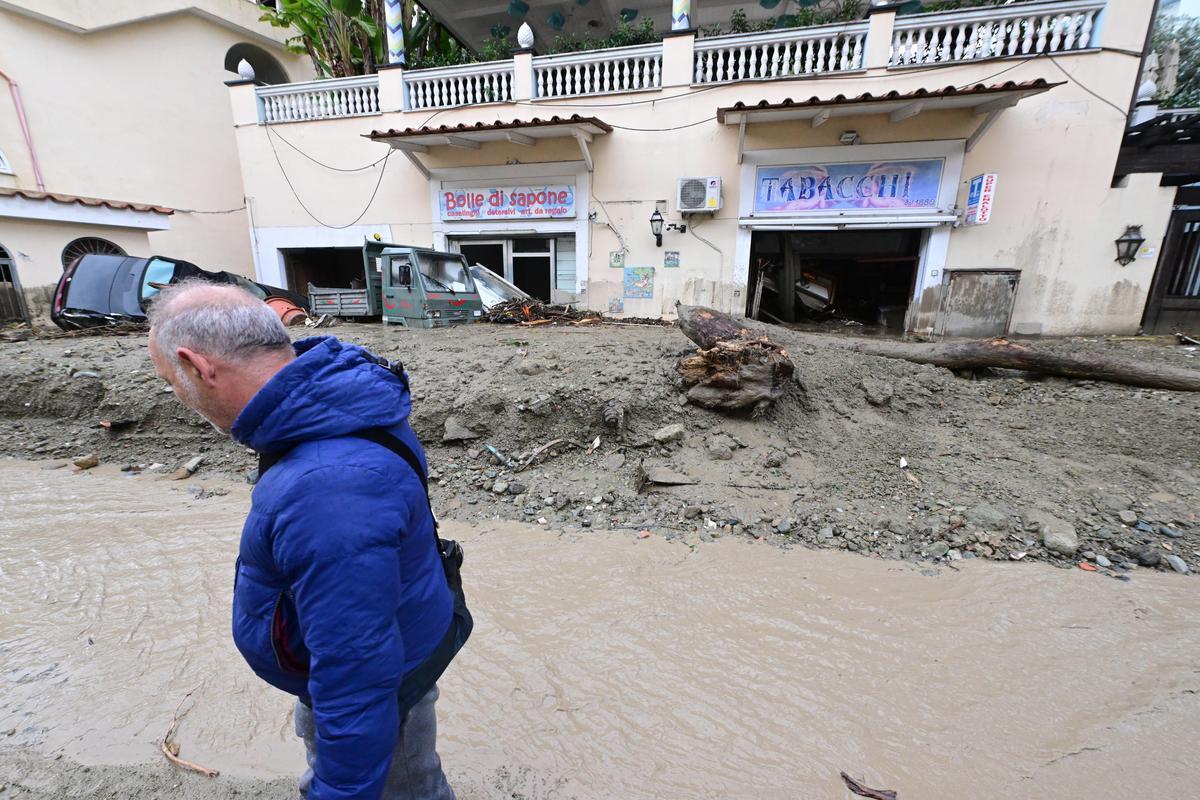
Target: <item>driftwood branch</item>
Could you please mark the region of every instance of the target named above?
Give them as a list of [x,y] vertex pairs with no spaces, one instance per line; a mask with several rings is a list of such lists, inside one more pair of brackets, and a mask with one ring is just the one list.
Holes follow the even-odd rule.
[[814,346],[830,346],[865,354],[943,367],[954,370],[980,368],[1000,368],[1027,371],[1051,376],[1109,382],[1140,387],[1181,391],[1200,391],[1200,370],[1139,362],[1105,356],[1081,354],[1062,354],[1038,349],[1031,345],[1000,339],[930,344],[842,337],[830,335],[795,333],[795,337]]
[[166,758],[172,763],[182,768],[202,774],[210,778],[218,777],[219,772],[179,757],[180,748],[177,742],[172,740],[184,716],[191,710],[190,705],[187,710],[182,710],[184,705],[197,689],[192,689],[182,699],[176,709],[171,722],[160,744],[160,748]]

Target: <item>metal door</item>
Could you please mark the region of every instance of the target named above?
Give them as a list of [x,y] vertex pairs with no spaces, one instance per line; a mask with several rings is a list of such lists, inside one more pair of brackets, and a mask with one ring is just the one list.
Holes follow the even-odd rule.
[[1143,330],[1149,334],[1163,334],[1200,331],[1200,207],[1176,208],[1173,213],[1147,302],[1143,323]]
[[29,322],[27,310],[25,306],[23,293],[17,276],[15,264],[5,249],[0,247],[0,324],[11,322]]
[[941,309],[933,332],[940,336],[988,338],[1007,335],[1014,304],[1020,273],[1013,270],[948,270]]

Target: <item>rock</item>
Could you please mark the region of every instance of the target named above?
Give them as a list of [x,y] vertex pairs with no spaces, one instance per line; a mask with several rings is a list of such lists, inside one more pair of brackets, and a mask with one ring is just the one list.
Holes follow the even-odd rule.
[[444,422],[443,442],[452,442],[463,441],[478,438],[478,435],[461,419],[455,415],[449,415]]
[[195,456],[187,462],[182,468],[190,474],[194,474],[199,468],[203,462],[204,458],[203,456]]
[[81,370],[79,371],[75,371],[72,376],[74,378],[92,378],[97,379],[101,377],[98,373],[91,371]]
[[820,529],[817,536],[818,540],[824,542],[831,541],[834,537],[834,532],[833,528],[828,526]]
[[893,398],[894,394],[893,386],[889,383],[870,378],[866,378],[861,382],[861,386],[864,391],[868,403],[874,406],[884,406],[889,404]]
[[724,444],[717,443],[713,443],[708,445],[706,449],[710,459],[720,461],[727,461],[733,459],[733,450]]
[[685,519],[696,519],[704,512],[700,506],[690,505],[683,508],[682,514]]
[[1037,519],[1040,523],[1042,542],[1046,549],[1065,556],[1074,556],[1078,548],[1078,536],[1073,525],[1049,514],[1040,514]]
[[524,484],[517,482],[512,482],[508,487],[508,493],[515,496],[520,495],[526,492],[527,488]]
[[937,541],[928,546],[925,550],[926,553],[933,558],[939,558],[946,555],[950,549],[949,545],[945,542],[941,541]]
[[537,375],[544,371],[544,367],[540,362],[526,360],[516,367],[516,373],[526,376],[532,376]]
[[1117,515],[1121,522],[1126,525],[1133,525],[1137,523],[1138,519],[1138,515],[1134,512],[1130,510],[1122,510]]
[[1175,571],[1180,574],[1187,574],[1189,570],[1188,566],[1180,556],[1173,554],[1169,554],[1165,556],[1166,560]]
[[1097,554],[1095,558],[1095,562],[1097,566],[1107,568],[1111,568],[1112,564],[1110,560],[1103,555]]
[[789,533],[792,529],[792,525],[791,521],[787,520],[783,520],[775,526],[776,530],[781,533]]
[[1141,566],[1148,567],[1154,567],[1159,565],[1161,561],[1161,554],[1157,548],[1150,546],[1145,546],[1137,550],[1135,555],[1137,563]]
[[626,458],[624,454],[620,453],[611,453],[605,457],[602,463],[603,468],[608,472],[614,472],[622,468],[626,462]]
[[493,483],[492,492],[498,495],[503,495],[509,491],[509,483],[505,481],[497,481]]
[[781,467],[786,463],[787,457],[786,453],[778,451],[769,451],[764,461],[764,465],[769,468],[777,468]]
[[967,517],[977,525],[990,531],[1006,531],[1009,526],[1009,515],[987,504],[980,504],[967,512]]
[[253,469],[246,473],[245,477],[246,483],[253,485],[257,483],[259,478],[259,469]]
[[88,454],[74,459],[73,464],[77,467],[82,470],[90,469],[98,466],[99,462],[97,455],[93,454]]
[[699,481],[668,467],[652,467],[645,470],[645,477],[648,482],[659,485],[695,485]]
[[654,438],[656,442],[663,444],[681,441],[684,436],[686,431],[682,424],[671,424],[661,428],[654,433]]
[[1182,533],[1167,526],[1160,526],[1159,533],[1173,539],[1178,539],[1183,537]]

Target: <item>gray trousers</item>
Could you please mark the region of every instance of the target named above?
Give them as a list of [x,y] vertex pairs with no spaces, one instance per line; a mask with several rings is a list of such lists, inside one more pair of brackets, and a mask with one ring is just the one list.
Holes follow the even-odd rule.
[[[455,800],[455,796],[444,775],[436,748],[436,719],[435,704],[440,694],[436,686],[416,704],[402,721],[391,765],[380,800]],[[297,700],[295,710],[295,731],[304,740],[308,768],[300,781],[300,795],[305,798],[314,776],[317,741],[313,711]]]

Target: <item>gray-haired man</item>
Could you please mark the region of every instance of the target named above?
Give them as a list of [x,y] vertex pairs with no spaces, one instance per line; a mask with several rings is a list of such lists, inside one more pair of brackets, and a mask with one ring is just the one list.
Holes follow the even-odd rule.
[[260,454],[260,477],[242,534],[234,585],[233,632],[236,645],[255,672],[270,684],[297,696],[296,728],[305,741],[310,768],[300,785],[309,800],[368,798],[453,800],[436,751],[436,682],[470,632],[470,618],[449,587],[424,484],[425,466],[419,443],[407,423],[410,401],[406,377],[360,348],[326,336],[293,344],[278,318],[266,305],[240,288],[187,283],[164,291],[152,306],[149,351],[158,374],[171,385],[183,403]]

